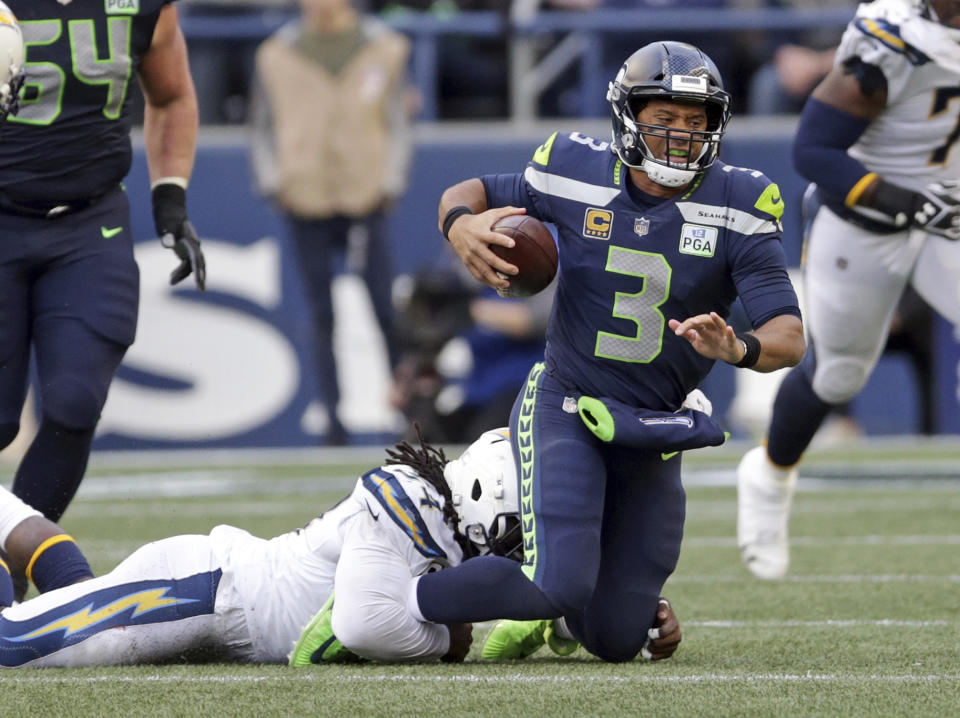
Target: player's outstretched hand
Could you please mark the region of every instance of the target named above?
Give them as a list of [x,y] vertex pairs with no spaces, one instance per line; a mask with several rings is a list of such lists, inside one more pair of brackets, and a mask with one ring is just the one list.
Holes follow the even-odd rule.
[[960,181],[946,180],[929,185],[923,192],[918,193],[919,201],[915,204],[913,218],[916,225],[921,227],[927,231],[953,241],[960,240]]
[[672,608],[668,599],[661,597],[659,603],[654,625],[648,631],[648,637],[641,651],[642,658],[652,661],[670,658],[677,649],[682,639],[682,633],[678,619]]
[[448,652],[440,659],[444,662],[463,662],[469,651],[473,637],[473,627],[471,623],[453,623],[447,624],[450,634],[450,646]]
[[726,361],[735,365],[740,359],[742,351],[734,330],[716,311],[708,314],[703,314],[688,318],[682,321],[671,319],[667,323],[677,336],[682,336],[692,345],[697,352],[706,357]]
[[173,250],[180,260],[180,264],[170,274],[170,285],[175,285],[193,273],[199,291],[204,291],[206,275],[205,260],[200,244],[200,240],[192,224],[187,218],[185,190],[177,184],[160,183],[152,191],[153,215],[157,232],[163,246]]
[[513,248],[515,242],[511,237],[490,230],[504,217],[524,213],[525,208],[507,207],[490,209],[476,215],[468,214],[463,215],[454,222],[448,234],[448,238],[455,252],[473,276],[478,280],[498,290],[505,289],[509,286],[508,277],[518,273],[518,267],[500,258],[490,250],[489,245],[495,244]]

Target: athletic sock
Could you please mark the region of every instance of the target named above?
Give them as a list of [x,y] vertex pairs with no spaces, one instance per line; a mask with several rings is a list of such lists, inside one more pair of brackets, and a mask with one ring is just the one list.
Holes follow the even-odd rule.
[[554,617],[559,613],[547,600],[539,588],[522,573],[521,565],[515,561],[499,556],[482,556],[468,561],[454,568],[423,575],[416,584],[416,598],[419,611],[427,620],[439,623],[492,620],[502,618],[524,620]]
[[45,418],[41,423],[38,433],[18,468],[13,485],[13,492],[28,504],[40,511],[51,521],[58,522],[75,494],[85,473],[94,429],[77,430],[69,428]]
[[28,564],[26,571],[28,577],[36,586],[39,592],[43,593],[94,577],[89,564],[73,538],[65,534],[59,534],[44,541],[35,551]]
[[789,467],[798,463],[811,442],[814,436],[833,406],[821,400],[814,392],[806,371],[802,366],[797,366],[790,371],[780,386],[774,403],[773,412],[768,434],[767,454],[773,463],[782,467]]

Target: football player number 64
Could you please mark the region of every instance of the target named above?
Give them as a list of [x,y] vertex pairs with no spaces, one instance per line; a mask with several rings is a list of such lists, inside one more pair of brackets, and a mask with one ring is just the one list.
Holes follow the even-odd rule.
[[[59,19],[20,22],[28,57],[32,46],[48,46],[57,43],[66,35],[70,46],[71,67],[66,69],[86,85],[102,85],[105,91],[103,114],[109,119],[119,119],[130,78],[131,60],[129,53],[131,34],[131,19],[127,17],[110,17],[105,21],[110,56],[103,58],[97,57],[96,42],[96,28],[93,19],[78,19],[65,22]],[[48,125],[54,122],[61,113],[65,81],[65,69],[52,62],[42,61],[26,61],[25,66],[27,79],[24,85],[20,109],[17,115],[9,117],[8,121],[37,125]]]
[[666,324],[664,316],[658,308],[668,299],[672,270],[663,255],[611,246],[607,255],[606,271],[644,278],[642,290],[636,293],[616,292],[612,313],[616,317],[633,321],[636,325],[636,333],[632,336],[619,335],[601,331],[597,333],[595,355],[614,360],[639,363],[651,362],[661,352],[664,329]]

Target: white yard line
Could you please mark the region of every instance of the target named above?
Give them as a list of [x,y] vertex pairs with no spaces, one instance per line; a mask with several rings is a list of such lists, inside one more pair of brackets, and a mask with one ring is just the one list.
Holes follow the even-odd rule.
[[[960,545],[960,535],[870,535],[822,538],[816,537],[790,536],[791,547],[813,547],[817,548],[871,546],[947,546]],[[686,538],[684,542],[685,547],[707,548],[712,547],[728,549],[737,547],[737,541],[734,537],[698,536]]]
[[[795,583],[858,584],[898,583],[953,584],[960,583],[960,574],[937,575],[915,574],[811,574],[809,575],[788,575],[778,582],[783,583]],[[735,574],[687,574],[679,573],[670,577],[669,583],[743,583],[749,580],[745,575]],[[772,583],[766,585],[776,585]]]

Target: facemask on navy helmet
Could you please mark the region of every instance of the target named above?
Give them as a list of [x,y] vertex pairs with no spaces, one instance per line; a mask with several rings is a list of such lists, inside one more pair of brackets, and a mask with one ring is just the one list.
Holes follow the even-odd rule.
[[[693,45],[676,42],[656,42],[641,48],[627,59],[608,88],[607,97],[612,109],[612,148],[623,162],[629,166],[644,171],[652,181],[667,187],[678,187],[691,182],[697,173],[709,167],[718,157],[721,141],[730,116],[728,94],[724,90],[719,72],[711,59]],[[702,131],[671,129],[661,125],[640,123],[637,118],[642,110],[652,99],[704,106],[707,118],[706,129]],[[654,137],[672,148],[686,142],[687,151],[659,158],[651,150],[647,140]]]

